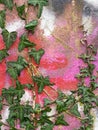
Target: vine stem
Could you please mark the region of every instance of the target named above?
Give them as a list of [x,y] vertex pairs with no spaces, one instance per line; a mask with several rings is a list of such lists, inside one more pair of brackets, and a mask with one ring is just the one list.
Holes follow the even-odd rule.
[[[27,68],[30,75],[33,76],[40,76],[41,74],[39,70],[38,70],[34,64],[30,63],[29,64],[29,68]],[[45,89],[44,90],[45,94],[51,99],[53,100],[49,95]],[[53,87],[49,86],[49,87],[55,91],[57,94],[57,89],[56,91]]]
[[25,4],[25,8],[26,6],[25,11],[25,24],[29,23],[28,22],[28,11],[29,5],[28,7],[28,2],[26,0]]
[[71,116],[73,116],[79,119],[80,120],[82,120],[86,118],[82,118],[74,115],[68,111],[66,111],[62,113],[53,114],[55,115],[48,116],[48,118],[51,118],[59,116],[65,113]]
[[53,98],[51,97],[50,96],[46,90],[45,89],[43,90],[50,100],[51,99],[53,102]]
[[52,36],[59,42],[66,48],[68,48],[73,51],[75,52],[75,50],[70,46],[65,43],[66,42],[62,40],[57,36],[53,33],[52,33],[50,29],[48,27],[48,29],[51,33]]

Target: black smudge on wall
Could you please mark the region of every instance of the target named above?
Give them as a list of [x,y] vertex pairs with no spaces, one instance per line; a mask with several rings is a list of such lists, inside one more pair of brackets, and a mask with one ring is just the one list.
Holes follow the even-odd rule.
[[84,2],[83,5],[83,14],[86,16],[93,16],[98,17],[98,8],[97,8],[90,4],[86,2]]
[[63,13],[64,10],[67,4],[71,2],[73,0],[50,0],[52,1],[52,5],[53,9],[58,15]]

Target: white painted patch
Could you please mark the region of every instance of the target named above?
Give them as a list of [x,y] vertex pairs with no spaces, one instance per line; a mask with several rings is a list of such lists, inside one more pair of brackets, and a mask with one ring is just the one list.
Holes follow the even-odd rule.
[[98,0],[83,0],[86,2],[92,5],[96,8],[98,7]]
[[98,130],[98,109],[93,109],[92,112],[93,117],[94,115],[94,130]]
[[2,110],[1,114],[2,118],[2,122],[4,122],[5,124],[7,117],[8,119],[9,111],[9,107],[5,107],[4,110]]
[[41,18],[40,30],[41,28],[44,32],[44,35],[47,36],[51,35],[51,34],[54,29],[55,25],[55,21],[56,17],[54,12],[52,11],[53,10],[48,7],[44,7],[43,10]]
[[98,119],[96,117],[94,124],[94,130],[98,130]]
[[20,29],[24,28],[25,24],[26,23],[22,20],[17,19],[19,20],[14,20],[11,22],[6,24],[6,29],[10,32],[20,30]]
[[83,16],[82,19],[82,23],[84,26],[84,30],[87,31],[87,34],[91,34],[93,29],[92,18],[91,16]]
[[29,101],[29,103],[31,106],[33,102],[32,95],[29,91],[25,90],[25,93],[21,99],[21,103],[24,104],[28,101]]

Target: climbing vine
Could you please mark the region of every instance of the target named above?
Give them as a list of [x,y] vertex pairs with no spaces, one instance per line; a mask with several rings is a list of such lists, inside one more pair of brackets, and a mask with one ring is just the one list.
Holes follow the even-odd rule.
[[[49,78],[47,75],[46,77],[41,74],[37,69],[40,63],[41,58],[44,54],[45,53],[43,49],[41,47],[38,51],[38,49],[36,49],[36,43],[33,43],[29,41],[28,36],[29,32],[33,34],[35,29],[38,24],[38,20],[41,16],[42,11],[43,7],[48,5],[48,1],[46,0],[28,0],[26,4],[21,5],[23,6],[18,6],[12,1],[14,0],[0,0],[0,3],[4,4],[5,7],[4,10],[0,11],[0,27],[2,28],[2,32],[1,34],[3,38],[5,44],[5,48],[1,50],[0,51],[0,63],[5,60],[6,62],[6,58],[11,54],[9,54],[9,50],[13,44],[17,37],[17,32],[9,32],[5,27],[5,21],[6,11],[7,9],[12,10],[14,6],[17,11],[20,18],[24,20],[27,21],[26,17],[27,15],[25,11],[25,8],[30,5],[37,7],[37,19],[32,20],[28,23],[26,22],[25,29],[28,31],[20,37],[20,42],[18,46],[18,51],[21,52],[27,47],[27,51],[28,59],[19,55],[16,61],[9,61],[5,63],[7,67],[6,71],[14,82],[9,88],[4,88],[2,89],[2,93],[0,97],[0,111],[3,111],[4,107],[4,106],[8,106],[9,110],[9,114],[5,124],[2,120],[2,115],[0,115],[0,129],[2,130],[2,126],[5,126],[7,130],[34,130],[38,129],[43,130],[53,130],[54,127],[59,125],[66,126],[70,125],[67,121],[64,116],[64,114],[67,114],[80,120],[81,124],[80,128],[76,129],[77,130],[93,130],[94,120],[94,116],[92,115],[92,111],[94,108],[95,110],[98,105],[98,98],[95,94],[95,91],[98,87],[97,78],[95,70],[95,66],[93,62],[96,60],[95,57],[97,55],[97,51],[94,45],[88,43],[87,39],[86,38],[86,34],[87,32],[83,30],[82,31],[84,35],[83,39],[81,39],[81,43],[84,48],[85,52],[79,56],[79,59],[83,61],[84,65],[85,66],[80,66],[79,74],[76,75],[77,80],[78,78],[78,83],[77,88],[75,91],[71,91],[71,94],[67,95],[63,93],[63,92],[59,90],[57,91],[58,95],[56,100],[52,101],[48,98],[45,98],[43,102],[43,106],[39,104],[35,103],[31,105],[28,101],[24,103],[21,102],[21,98],[22,98],[25,92],[24,88],[26,88],[32,91],[32,95],[33,101],[34,103],[35,101],[36,94],[35,90],[38,90],[38,94],[42,93],[44,90],[45,86],[50,86],[51,88],[54,84],[55,83],[51,83]],[[30,84],[21,84],[21,83],[18,78],[24,69],[27,69],[32,79],[32,83]],[[55,108],[55,114],[49,115],[49,114],[52,110],[54,106]],[[83,107],[82,111],[79,111],[79,105]],[[36,66],[32,62],[31,63],[32,59],[36,62]],[[86,82],[87,78],[89,83],[87,86]]]

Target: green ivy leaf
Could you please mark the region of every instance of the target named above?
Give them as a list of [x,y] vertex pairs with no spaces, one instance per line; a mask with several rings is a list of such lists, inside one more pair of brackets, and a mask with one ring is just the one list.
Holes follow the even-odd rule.
[[3,0],[0,0],[0,3],[3,4]]
[[0,126],[4,125],[2,124],[4,123],[0,122]]
[[0,112],[2,110],[3,106],[2,102],[1,104],[0,102]]
[[78,90],[79,96],[81,94],[85,96],[85,95],[89,95],[90,91],[88,87],[86,86],[80,86]]
[[2,117],[0,114],[0,119],[1,121]]
[[48,0],[28,0],[28,4],[35,6],[38,6],[38,15],[37,13],[38,18],[40,18],[42,13],[43,7],[43,6],[47,6],[48,4]]
[[89,114],[88,117],[85,118],[81,120],[82,125],[83,124],[87,124],[88,126],[92,126],[93,124],[93,116]]
[[38,24],[38,21],[37,20],[33,20],[27,24],[26,25],[25,27],[26,29],[32,31],[33,33],[35,28]]
[[84,95],[82,96],[80,101],[83,103],[87,103],[92,107],[93,107],[93,103],[96,103],[98,105],[97,97],[92,93],[89,93],[88,97],[87,95]]
[[88,77],[90,75],[88,67],[85,67],[80,69],[80,74],[84,77]]
[[24,68],[24,66],[23,66],[17,62],[11,61],[12,62],[7,62],[7,63],[8,68],[13,68],[17,70],[18,75],[20,75],[21,70],[25,69]]
[[28,66],[28,63],[27,62],[23,57],[19,56],[17,60],[18,61],[13,61],[7,62],[7,71],[11,77],[14,77],[12,78],[17,79],[23,69]]
[[[22,121],[24,117],[24,106],[22,105],[13,105],[15,106],[11,106],[9,110],[10,110],[10,112],[14,113],[15,111],[17,115],[16,115],[18,120],[19,118],[21,122]],[[10,121],[12,119],[14,115],[11,117],[10,115]]]
[[34,76],[33,79],[35,83],[36,81],[38,88],[38,92],[41,93],[42,93],[43,90],[45,86],[50,86],[54,84],[50,83],[49,77],[47,76],[48,77],[38,76]]
[[25,5],[23,4],[22,6],[18,6],[17,8],[18,14],[21,19],[25,20]]
[[62,92],[63,91],[58,90],[58,99],[62,99],[67,96]]
[[[15,105],[11,105],[9,109],[10,111],[8,119],[9,121],[14,119],[15,120],[20,119],[20,125],[22,125],[24,127],[25,124],[27,126],[29,123],[32,124],[32,122],[30,122],[30,116],[33,112],[32,106],[28,105],[23,105],[17,104]],[[28,124],[27,122],[28,120]],[[24,121],[25,121],[25,122],[24,123]]]
[[8,74],[15,79],[17,79],[18,75],[18,73],[16,69],[14,68],[8,68],[7,71]]
[[98,83],[92,81],[91,83],[90,81],[90,83],[92,90],[96,90],[94,89],[98,88]]
[[20,39],[20,42],[18,48],[19,52],[21,52],[24,48],[33,47],[35,46],[35,44],[29,41],[25,35],[22,35]]
[[72,94],[68,96],[67,97],[67,101],[66,99],[65,104],[66,108],[70,108],[68,107],[74,104],[76,100],[74,96]]
[[64,101],[61,101],[57,100],[56,102],[57,108],[55,109],[59,112],[58,113],[64,112],[66,109],[66,103],[65,105]]
[[45,114],[43,114],[42,116],[41,114],[39,121],[37,122],[41,125],[47,124],[46,123],[50,125],[54,123],[48,118],[49,117]]
[[90,74],[92,75],[94,68],[95,70],[95,65],[93,64],[88,64],[88,69]]
[[51,112],[51,110],[52,110],[50,106],[48,107],[49,106],[45,106],[46,108],[40,112],[42,112],[42,115],[47,115],[47,112]]
[[17,79],[16,81],[16,89],[19,90],[24,89],[24,87]]
[[35,104],[34,113],[38,113],[37,114],[41,112],[41,109],[40,104]]
[[23,66],[24,68],[28,66],[28,62],[26,61],[24,57],[20,56],[18,56],[17,63]]
[[10,49],[10,48],[16,39],[17,35],[17,32],[14,31],[10,33],[9,33],[5,28],[2,32],[3,39],[5,43],[6,47],[6,49]]
[[0,27],[3,28],[5,27],[5,10],[1,10],[3,11],[0,11]]
[[43,49],[36,50],[34,47],[31,51],[30,53],[29,51],[29,56],[32,57],[33,57],[37,64],[39,64],[41,59],[41,58],[44,54],[45,53]]
[[24,87],[17,79],[16,83],[15,94],[17,98],[18,102],[19,101],[21,97],[22,97],[25,92],[24,89]]
[[18,130],[14,127],[9,130]]
[[90,77],[91,81],[96,81],[97,77],[93,75]]
[[23,84],[23,86],[29,88],[27,89],[32,90],[33,87],[35,87],[31,84]]
[[0,130],[2,130],[1,127],[2,125],[3,127],[3,123],[1,122],[0,122]]
[[68,126],[69,125],[64,119],[64,115],[60,115],[62,116],[58,116],[55,122],[55,125],[61,125]]
[[7,8],[11,10],[13,9],[13,0],[4,0],[4,3]]
[[87,126],[85,130],[91,130],[91,127]]
[[7,121],[10,126],[10,127],[14,128],[15,124],[15,120],[13,119],[9,119],[5,120]]
[[4,4],[8,9],[12,10],[13,6],[13,0],[0,0],[0,3]]
[[[89,45],[88,48],[91,49],[92,52],[95,56],[97,53],[97,48],[93,45]],[[91,53],[91,52],[90,51],[90,53]]]
[[49,125],[51,124],[47,125],[49,124],[46,125],[41,127],[41,130],[53,130],[54,125],[53,124]]
[[0,62],[2,62],[2,60],[8,56],[10,55],[8,54],[6,49],[2,49],[1,51],[0,49]]
[[0,102],[3,100],[1,96],[0,97]]
[[44,101],[44,106],[46,106],[50,104],[52,102],[47,98],[45,98]]
[[35,130],[34,126],[33,125],[28,123],[26,126],[26,130]]
[[84,61],[84,63],[87,63],[89,59],[90,61],[92,58],[92,56],[91,55],[83,54],[85,53],[82,54],[78,57]]
[[[22,89],[20,84],[20,89],[19,86],[18,87],[16,86],[16,88],[11,87],[8,89],[5,88],[2,90],[2,95],[3,95],[3,97],[5,98],[9,104],[12,105],[15,99],[17,99],[20,102],[20,98],[23,96],[24,93],[26,92],[24,90],[23,88]],[[14,97],[16,97],[14,98]],[[17,84],[16,84],[17,85]]]
[[70,112],[74,115],[78,117],[82,117],[81,116],[78,110],[78,105],[76,103],[75,106],[74,104],[70,110]]

